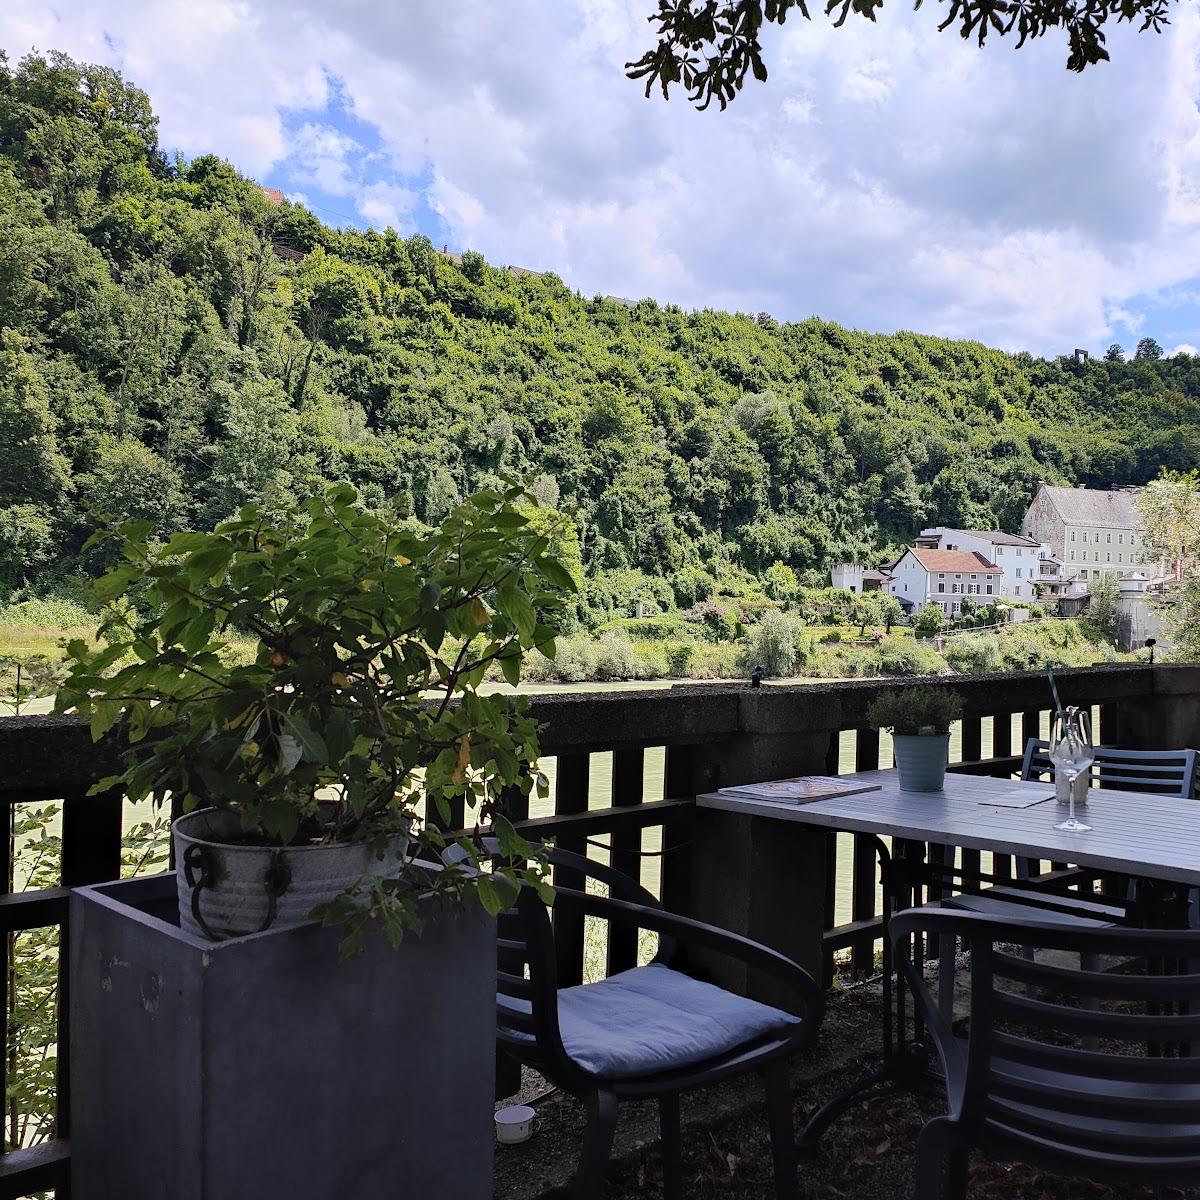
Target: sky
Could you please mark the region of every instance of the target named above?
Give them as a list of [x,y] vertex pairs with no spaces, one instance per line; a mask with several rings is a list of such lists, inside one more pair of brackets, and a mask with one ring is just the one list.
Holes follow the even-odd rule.
[[1200,347],[1200,5],[1178,5],[1162,36],[1113,30],[1108,41],[1113,60],[1075,76],[1065,71],[1066,44],[1056,33],[1018,52],[999,40],[983,49],[937,29],[939,5],[886,7],[875,25],[853,16],[837,31],[822,17],[764,30],[769,82],[746,89],[726,111],[695,112],[682,97],[646,99],[622,67],[652,45],[651,0],[50,0],[5,0],[0,6],[0,45],[14,61],[33,48],[115,66],[152,96],[164,148],[190,156],[216,152],[265,185],[280,188],[329,223],[424,232],[440,247],[480,250],[490,262],[553,271],[579,291],[801,319],[814,315],[868,331],[914,330],[1051,355],[1155,337],[1168,353]]

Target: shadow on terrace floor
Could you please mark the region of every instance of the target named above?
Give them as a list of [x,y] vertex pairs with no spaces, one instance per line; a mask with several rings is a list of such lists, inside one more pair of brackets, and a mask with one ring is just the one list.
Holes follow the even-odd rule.
[[[925,1120],[944,1110],[938,1095],[889,1097],[858,1108],[835,1125],[825,1139],[818,1161],[801,1165],[800,1184],[804,1200],[913,1200],[913,1167],[916,1138]],[[758,1081],[754,1077],[683,1097],[686,1194],[689,1200],[774,1200],[768,1137]],[[797,1061],[793,1073],[797,1129],[809,1111],[869,1067],[879,1044],[879,991],[854,989],[832,993],[817,1055]],[[537,1104],[539,1119],[536,1136],[522,1146],[496,1148],[495,1200],[556,1200],[567,1197],[582,1138],[582,1109],[570,1098],[556,1094]],[[975,1157],[971,1163],[969,1200],[1151,1200],[1152,1191],[1055,1176],[1019,1165],[1000,1165]],[[607,1200],[657,1200],[661,1195],[656,1107],[644,1104],[623,1104],[609,1180]],[[1200,1200],[1200,1184],[1187,1192],[1168,1190],[1168,1197]],[[527,1090],[538,1090],[536,1076]]]

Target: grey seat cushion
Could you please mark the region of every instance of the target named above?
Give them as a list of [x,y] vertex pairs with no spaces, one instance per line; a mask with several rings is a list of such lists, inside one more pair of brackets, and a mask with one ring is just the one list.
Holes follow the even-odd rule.
[[[584,1072],[602,1079],[632,1079],[697,1064],[763,1038],[781,1034],[802,1022],[799,1017],[686,976],[658,963],[620,973],[600,982],[563,989],[558,995],[560,1033],[568,1055]],[[505,1007],[515,1003],[505,996]]]

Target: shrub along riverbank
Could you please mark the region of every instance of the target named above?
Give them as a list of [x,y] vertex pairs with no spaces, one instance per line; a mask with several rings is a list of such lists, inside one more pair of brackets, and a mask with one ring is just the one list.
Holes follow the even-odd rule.
[[[580,631],[560,638],[554,661],[534,652],[527,663],[524,679],[532,683],[599,683],[631,680],[744,679],[758,666],[770,677],[829,678],[896,677],[957,673],[972,674],[1040,669],[1046,665],[1080,666],[1134,659],[1118,652],[1099,629],[1084,620],[1040,620],[984,632],[961,632],[938,641],[918,639],[909,626],[807,624],[793,613],[771,608],[748,623],[739,615],[714,617],[712,611],[638,619],[618,619],[590,631]],[[17,663],[22,665],[22,691],[53,689],[54,669],[66,638],[91,637],[97,617],[74,600],[32,600],[0,609],[0,713],[12,712],[17,682]],[[232,653],[241,652],[241,641],[233,639]]]

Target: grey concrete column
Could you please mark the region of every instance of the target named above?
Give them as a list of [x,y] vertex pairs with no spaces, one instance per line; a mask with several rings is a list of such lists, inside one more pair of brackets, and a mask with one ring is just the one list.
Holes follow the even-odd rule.
[[[697,919],[747,936],[791,957],[820,980],[822,965],[827,833],[784,822],[701,808],[694,815],[689,910]],[[823,696],[819,714],[811,698],[799,692],[764,689],[744,692],[739,698],[739,732],[720,744],[692,748],[692,775],[699,791],[825,771],[826,755],[840,718],[837,702]],[[779,982],[734,960],[704,954],[693,959],[716,982],[736,992],[785,1008],[795,999]]]

